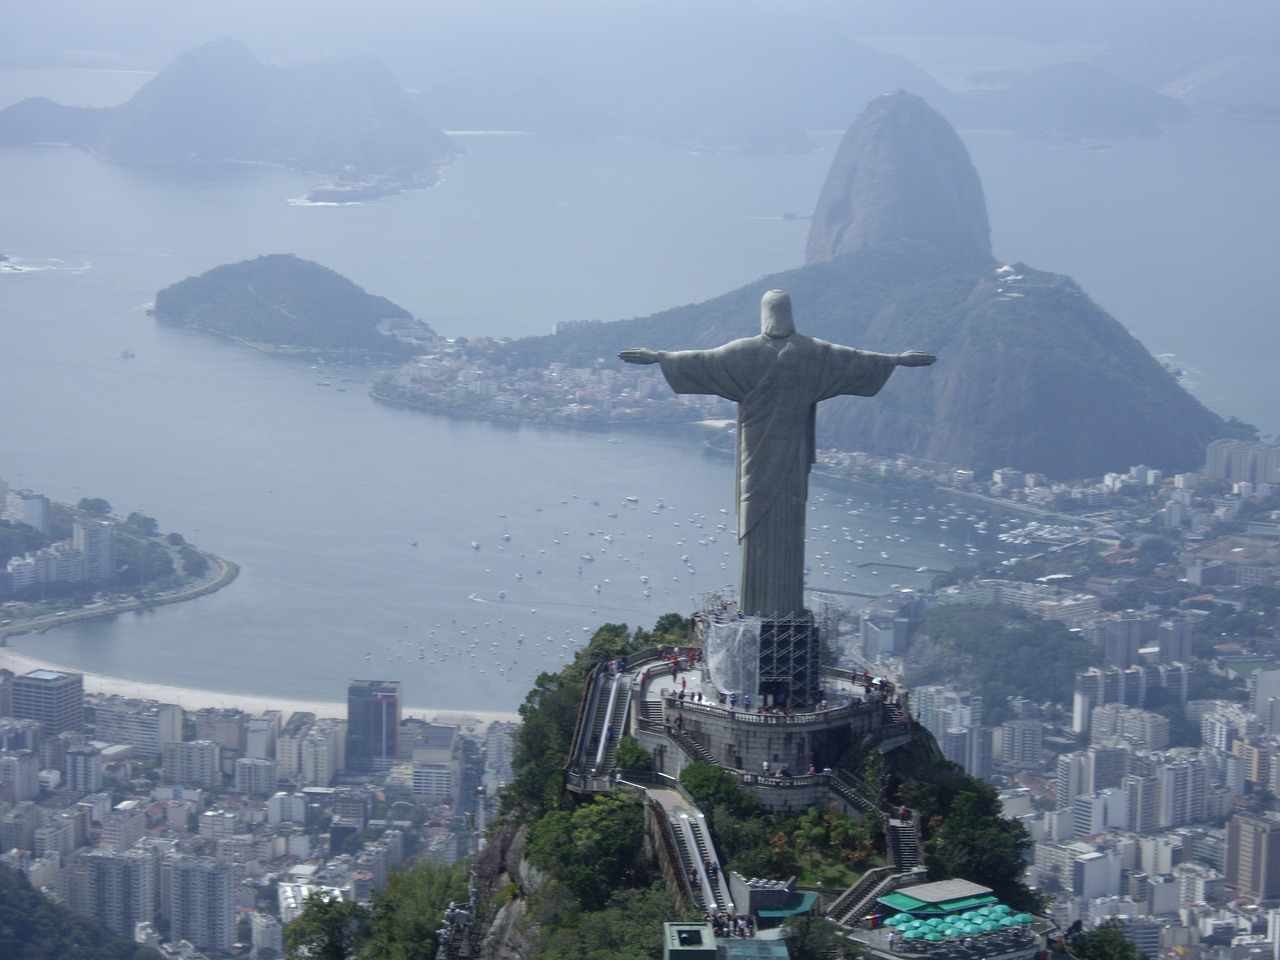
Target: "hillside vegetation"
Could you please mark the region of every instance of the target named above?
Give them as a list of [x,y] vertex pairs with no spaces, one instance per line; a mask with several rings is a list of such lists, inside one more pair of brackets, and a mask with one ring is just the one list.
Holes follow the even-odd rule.
[[0,864],[0,954],[9,960],[160,960],[160,954],[155,950],[119,937],[94,918],[61,906],[34,889],[23,875]]
[[391,334],[391,330],[423,340],[434,335],[428,326],[413,319],[409,312],[382,297],[371,295],[334,271],[290,254],[276,254],[218,267],[168,287],[156,295],[154,313],[157,320],[215,332],[256,345],[268,345],[282,349],[366,355],[405,356],[415,351],[415,343]]

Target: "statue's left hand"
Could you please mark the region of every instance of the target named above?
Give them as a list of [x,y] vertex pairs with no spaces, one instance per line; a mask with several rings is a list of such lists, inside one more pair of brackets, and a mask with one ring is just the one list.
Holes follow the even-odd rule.
[[932,365],[936,360],[935,356],[916,350],[911,350],[897,355],[897,364],[901,366],[914,367]]

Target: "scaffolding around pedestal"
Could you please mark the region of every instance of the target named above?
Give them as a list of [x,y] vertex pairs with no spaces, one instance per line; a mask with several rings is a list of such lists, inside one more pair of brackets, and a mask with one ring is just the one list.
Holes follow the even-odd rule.
[[741,615],[733,601],[712,597],[695,617],[698,633],[702,642],[707,674],[719,693],[735,697],[746,706],[745,697],[751,697],[750,706],[790,709],[813,705],[821,698],[821,626],[809,609],[793,617],[758,617]]

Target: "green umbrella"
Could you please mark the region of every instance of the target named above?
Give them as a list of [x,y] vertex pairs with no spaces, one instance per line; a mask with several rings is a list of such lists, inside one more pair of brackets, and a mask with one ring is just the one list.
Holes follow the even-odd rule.
[[895,915],[888,918],[884,921],[884,926],[889,927],[896,927],[903,923],[903,914]]
[[924,921],[926,925],[932,928],[936,928],[945,924],[947,922],[941,917],[935,917],[928,918],[928,920]]
[[990,916],[993,912],[993,908],[989,906],[980,907],[976,912],[979,916],[986,917]]
[[1002,927],[1009,928],[1015,927],[1019,925],[1017,920],[1013,917],[1007,916],[1002,919],[999,922]]
[[919,928],[912,929],[908,929],[902,934],[904,939],[911,939],[913,940],[923,938],[925,934],[924,930]]
[[913,918],[911,922],[903,925],[905,929],[919,929],[923,930],[928,928],[928,925],[923,921],[917,918]]
[[1006,915],[1011,913],[1012,911],[1010,907],[1001,903],[997,903],[989,908],[992,914]]
[[941,942],[945,936],[935,931],[924,934],[924,939],[930,942]]
[[986,920],[980,924],[980,927],[983,932],[992,932],[1001,929],[1000,924],[997,922],[990,920]]
[[940,930],[941,934],[947,937],[954,937],[959,935],[960,931],[958,927],[952,926],[941,927]]
[[1032,922],[1034,918],[1030,915],[1025,913],[1018,913],[1013,918],[1018,924],[1028,924]]
[[974,911],[967,911],[961,914],[961,918],[967,921],[972,921],[976,919],[981,915]]

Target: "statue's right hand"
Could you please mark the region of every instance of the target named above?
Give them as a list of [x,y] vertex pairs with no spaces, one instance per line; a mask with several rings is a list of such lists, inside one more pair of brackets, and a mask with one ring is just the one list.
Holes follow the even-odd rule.
[[626,362],[640,364],[651,364],[659,362],[661,358],[660,352],[646,348],[629,348],[619,352],[619,357]]

